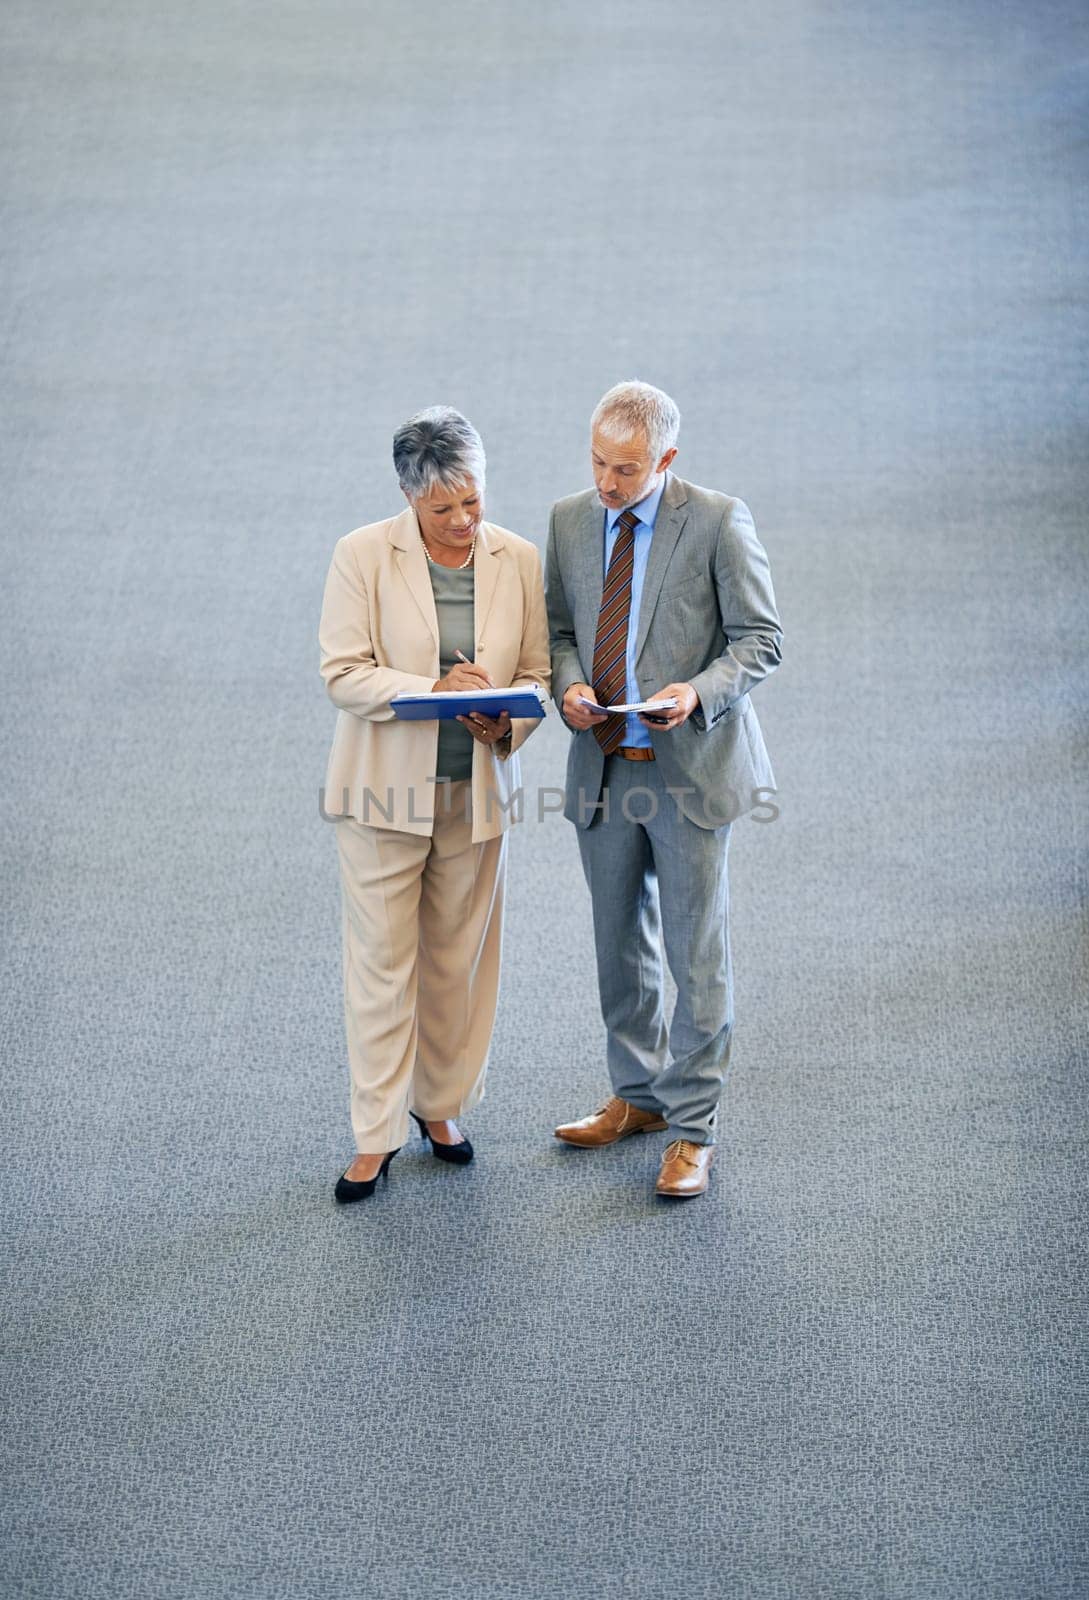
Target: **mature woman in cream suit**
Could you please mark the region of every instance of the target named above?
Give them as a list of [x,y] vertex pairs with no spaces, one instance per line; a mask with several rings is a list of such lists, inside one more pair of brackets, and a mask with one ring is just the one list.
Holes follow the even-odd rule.
[[389,704],[396,695],[487,687],[548,687],[551,674],[540,559],[531,543],[484,520],[485,455],[479,434],[459,412],[437,406],[412,417],[394,436],[394,465],[409,506],[397,516],[358,529],[338,541],[327,580],[320,629],[322,677],[339,714],[326,779],[326,814],[336,814],[342,896],[344,1001],[351,1084],[351,1119],[358,1153],[335,1187],[338,1202],[366,1198],[408,1137],[412,1115],[436,1157],[460,1165],[473,1157],[454,1120],[481,1099],[498,993],[507,829],[517,809],[518,748],[537,724],[535,720],[477,716],[447,721],[398,721]]

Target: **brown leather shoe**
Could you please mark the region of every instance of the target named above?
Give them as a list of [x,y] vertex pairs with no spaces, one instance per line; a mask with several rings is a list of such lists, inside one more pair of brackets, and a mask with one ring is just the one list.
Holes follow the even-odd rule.
[[709,1172],[714,1156],[714,1146],[697,1144],[687,1140],[679,1139],[671,1142],[664,1151],[659,1175],[656,1185],[656,1194],[672,1198],[690,1198],[703,1193],[708,1189]]
[[556,1137],[570,1144],[584,1148],[603,1147],[633,1134],[665,1130],[669,1124],[658,1112],[647,1112],[614,1095],[599,1111],[578,1121],[558,1126],[554,1131]]

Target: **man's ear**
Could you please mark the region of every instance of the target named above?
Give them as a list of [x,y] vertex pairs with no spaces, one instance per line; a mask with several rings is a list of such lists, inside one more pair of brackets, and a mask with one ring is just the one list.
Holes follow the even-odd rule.
[[656,471],[660,473],[666,471],[678,454],[677,448],[673,447],[664,454],[658,464]]

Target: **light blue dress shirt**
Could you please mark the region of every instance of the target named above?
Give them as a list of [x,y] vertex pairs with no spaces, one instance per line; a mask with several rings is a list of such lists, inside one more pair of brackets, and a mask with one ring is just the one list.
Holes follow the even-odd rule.
[[[626,649],[626,679],[624,700],[628,703],[636,703],[643,698],[638,686],[635,673],[635,651],[642,592],[649,556],[655,521],[665,484],[663,473],[656,487],[641,501],[630,508],[639,518],[634,530],[634,562],[629,620]],[[652,743],[649,732],[635,715],[628,715],[623,745],[649,748]],[[605,570],[607,574],[617,536],[617,522],[624,511],[607,509],[605,515]]]

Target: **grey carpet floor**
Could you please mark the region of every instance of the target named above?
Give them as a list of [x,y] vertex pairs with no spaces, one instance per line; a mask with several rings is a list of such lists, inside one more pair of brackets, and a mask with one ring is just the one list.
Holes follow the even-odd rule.
[[[0,1592],[25,1597],[666,1597],[1069,1597],[1089,1592],[1086,1459],[1085,528],[1087,21],[1084,6],[830,0],[397,4],[8,0],[3,9],[3,748],[3,1400]],[[490,450],[490,515],[540,541],[552,498],[587,484],[586,417],[604,386],[635,374],[670,389],[685,415],[679,471],[748,499],[774,563],[787,660],[758,703],[782,788],[778,820],[738,825],[731,853],[739,1023],[718,1171],[707,1199],[666,1213],[650,1197],[660,1139],[586,1157],[556,1146],[553,1122],[592,1108],[605,1085],[586,899],[568,825],[531,819],[516,838],[503,998],[487,1099],[467,1123],[481,1159],[452,1173],[410,1148],[375,1204],[338,1212],[330,1188],[349,1155],[334,842],[316,804],[333,717],[317,675],[316,622],[335,538],[398,507],[387,455],[392,427],[418,406],[443,400],[474,418]],[[528,783],[559,783],[566,737],[553,720],[526,752]]]

